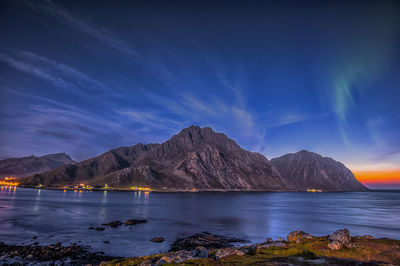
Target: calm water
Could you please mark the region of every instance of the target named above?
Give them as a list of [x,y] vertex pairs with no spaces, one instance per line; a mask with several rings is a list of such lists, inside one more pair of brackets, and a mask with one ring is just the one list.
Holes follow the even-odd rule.
[[[349,228],[352,234],[371,234],[376,237],[387,237],[400,239],[400,192],[332,193],[246,193],[242,192],[222,193],[158,193],[120,192],[84,192],[40,190],[18,188],[14,190],[0,190],[0,242],[29,244],[37,241],[41,244],[49,244],[59,242],[66,244],[81,241],[80,243],[90,245],[97,251],[103,251],[110,255],[123,256],[144,255],[167,250],[175,238],[187,234],[208,231],[212,233],[241,237],[253,242],[261,242],[267,237],[285,237],[288,232],[299,229],[317,235],[325,235],[344,227]],[[99,232],[86,229],[90,226],[96,226],[112,220],[124,221],[129,218],[146,218],[150,222],[129,228],[124,226]],[[154,237],[163,237],[167,240],[161,244],[148,241]],[[104,244],[103,240],[109,240],[111,244]],[[40,236],[35,240],[31,240],[34,235]]]

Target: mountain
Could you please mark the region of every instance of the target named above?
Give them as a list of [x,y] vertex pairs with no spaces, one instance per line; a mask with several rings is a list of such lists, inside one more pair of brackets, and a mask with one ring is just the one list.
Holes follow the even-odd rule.
[[203,190],[256,190],[279,191],[304,191],[308,189],[320,189],[324,191],[363,191],[367,190],[362,184],[357,181],[351,171],[340,163],[312,152],[304,151],[283,156],[270,161],[262,155],[244,150],[234,141],[223,134],[214,132],[211,128],[206,127],[190,126],[161,144],[139,144],[129,147],[122,147],[111,150],[99,156],[78,163],[65,165],[50,171],[25,178],[23,183],[28,186],[35,186],[41,184],[47,187],[56,187],[83,183],[94,186],[103,186],[107,184],[112,187],[127,188],[134,186],[149,187],[153,189],[184,190],[193,188]]
[[368,189],[361,184],[354,176],[352,172],[341,163],[334,160],[332,158],[324,157],[318,154],[303,150],[299,152],[285,155],[281,157],[273,159],[269,162],[276,167],[283,178],[287,180],[296,190],[301,191],[309,189],[319,189],[325,191],[367,191]]
[[59,167],[66,164],[72,164],[76,163],[67,154],[63,153],[57,153],[55,154],[51,154],[39,157],[34,156],[30,156],[21,158],[11,158],[0,160],[0,177],[12,176],[17,177],[24,177],[29,176],[34,174],[48,171]]
[[102,185],[107,184],[114,187],[144,186],[154,188],[183,189],[218,189],[229,190],[233,189],[252,190],[288,190],[289,186],[279,173],[263,155],[244,150],[234,141],[221,133],[215,133],[211,128],[205,127],[192,126],[183,130],[162,144],[138,144],[131,147],[121,147],[107,152],[94,158],[71,165],[66,165],[48,172],[31,176],[24,181],[25,185],[32,185],[57,186],[84,183],[91,185]]

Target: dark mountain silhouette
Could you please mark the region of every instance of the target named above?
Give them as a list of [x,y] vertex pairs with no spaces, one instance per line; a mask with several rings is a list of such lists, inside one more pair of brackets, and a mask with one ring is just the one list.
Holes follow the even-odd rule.
[[72,164],[76,163],[67,154],[63,153],[57,153],[38,157],[36,156],[31,156],[20,158],[11,158],[0,160],[0,177],[10,176],[19,177],[24,177],[29,176],[34,174],[48,171],[59,167],[66,164]]
[[315,153],[303,150],[299,152],[285,155],[281,157],[272,159],[271,162],[278,170],[283,178],[285,179],[297,190],[303,191],[309,189],[319,189],[325,191],[367,191],[368,189],[361,184],[354,176],[352,172],[341,163],[336,161],[331,158],[325,157]]
[[149,186],[153,188],[184,189],[188,188],[205,189],[227,189],[278,190],[287,190],[288,186],[276,170],[263,155],[243,150],[238,144],[221,133],[215,133],[211,128],[205,127],[192,126],[185,129],[162,144],[140,144],[130,147],[123,147],[111,150],[97,157],[71,165],[63,166],[55,170],[29,177],[25,183],[31,185],[56,186],[83,182],[94,185],[102,185],[107,184],[114,187],[143,186]]
[[39,174],[33,175],[25,179],[24,184],[28,186],[33,186],[41,184],[48,187],[53,187],[83,183],[90,185],[104,186],[106,184],[113,187],[126,188],[133,186],[149,187],[155,189],[180,190],[190,189],[211,190],[254,190],[277,191],[303,191],[309,188],[321,189],[327,191],[355,190],[360,191],[366,190],[345,166],[329,158],[323,158],[322,156],[304,151],[293,155],[288,155],[275,159],[273,165],[262,154],[245,151],[234,141],[221,133],[216,133],[210,128],[206,127],[190,126],[161,144],[139,144],[129,147],[122,147],[111,150],[99,156],[78,163],[62,166],[54,170]]

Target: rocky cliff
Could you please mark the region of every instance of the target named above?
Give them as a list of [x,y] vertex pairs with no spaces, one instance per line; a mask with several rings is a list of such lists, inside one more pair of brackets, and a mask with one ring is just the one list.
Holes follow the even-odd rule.
[[31,156],[20,158],[12,158],[0,160],[0,177],[11,176],[18,177],[22,177],[29,176],[34,174],[48,171],[59,167],[63,165],[76,163],[67,154],[63,153],[59,153],[55,154],[51,154],[39,157],[35,156]]
[[309,189],[319,189],[325,191],[367,191],[368,189],[361,184],[354,176],[352,172],[341,163],[336,161],[331,158],[325,157],[315,153],[303,150],[299,152],[285,155],[281,157],[272,159],[271,162],[278,170],[282,177],[293,186],[296,191],[303,191]]
[[264,190],[286,190],[290,187],[280,176],[278,172],[263,155],[243,150],[238,144],[221,133],[216,133],[210,128],[201,128],[196,125],[185,129],[162,144],[140,144],[130,147],[123,147],[109,151],[97,157],[71,165],[63,166],[55,170],[27,178],[25,184],[32,185],[42,184],[46,186],[56,186],[82,182],[93,185],[102,185],[107,184],[114,187],[147,186],[154,188],[183,189],[222,189],[226,190],[235,189]]

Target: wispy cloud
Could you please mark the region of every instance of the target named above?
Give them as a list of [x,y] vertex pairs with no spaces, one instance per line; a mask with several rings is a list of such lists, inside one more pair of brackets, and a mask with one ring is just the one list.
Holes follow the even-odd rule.
[[30,52],[7,52],[9,53],[2,52],[0,55],[0,60],[6,63],[10,66],[16,69],[29,74],[44,81],[48,82],[58,89],[66,93],[77,95],[83,95],[89,92],[106,92],[111,90],[101,82],[73,68]]
[[[82,109],[55,101],[49,100],[47,104],[30,104],[22,108],[17,105],[9,106],[2,111],[6,116],[0,120],[0,125],[8,130],[3,130],[0,137],[2,147],[7,148],[1,152],[3,156],[9,146],[13,149],[36,154],[38,153],[48,153],[62,151],[69,153],[78,160],[96,155],[109,149],[124,145],[131,145],[141,142],[148,142],[154,140],[154,136],[150,134],[145,135],[141,134],[141,128],[136,129],[114,121],[114,117],[104,117]],[[18,134],[13,134],[13,132],[18,132]]]
[[90,36],[98,40],[103,44],[107,46],[117,50],[123,53],[131,55],[136,57],[140,57],[138,54],[130,45],[114,36],[107,30],[98,25],[93,25],[79,17],[72,14],[66,9],[57,4],[50,0],[45,0],[41,1],[26,1],[27,4],[37,11],[45,13],[50,15],[60,22],[72,28]]
[[266,146],[264,142],[265,131],[255,122],[256,118],[248,109],[224,99],[214,96],[194,95],[190,93],[182,93],[181,95],[172,97],[156,95],[148,92],[146,96],[149,100],[153,100],[157,106],[157,112],[152,112],[130,108],[126,110],[116,110],[117,113],[127,117],[134,122],[150,128],[165,129],[170,132],[176,132],[186,126],[193,124],[198,124],[202,126],[210,126],[217,130],[226,132],[230,131],[234,133],[232,137],[244,137],[246,143],[244,143],[245,147],[254,151],[263,152]]

